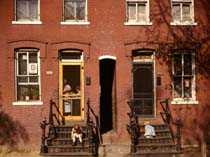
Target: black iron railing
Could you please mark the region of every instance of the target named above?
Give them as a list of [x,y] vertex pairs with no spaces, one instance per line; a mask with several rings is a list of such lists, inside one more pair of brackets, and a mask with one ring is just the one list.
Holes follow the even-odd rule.
[[[99,119],[90,105],[90,99],[88,98],[86,103],[87,105],[87,123],[86,121],[87,129],[87,133],[89,141],[89,152],[93,153],[98,151],[96,149],[98,144],[99,143],[101,144],[102,141],[101,138],[99,122]],[[94,117],[94,121],[92,117],[92,115]],[[95,120],[95,124],[94,122]]]
[[49,119],[49,123],[47,123],[47,121],[45,117],[43,119],[41,123],[40,124],[41,129],[42,129],[41,146],[40,152],[42,153],[46,153],[48,152],[46,144],[46,140],[48,137],[46,135],[46,129],[48,124],[49,126],[49,133],[47,134],[54,133],[55,133],[54,125],[55,125],[54,119],[55,119],[58,125],[63,125],[65,124],[65,120],[62,114],[60,113],[59,108],[53,100],[51,98],[50,102]]
[[181,151],[182,150],[181,145],[181,129],[182,125],[181,120],[179,116],[177,117],[176,122],[174,122],[169,106],[169,100],[168,98],[162,101],[160,101],[161,106],[163,110],[164,111],[160,112],[160,114],[162,118],[165,123],[165,124],[169,125],[170,128],[172,133],[173,139],[174,137],[174,133],[173,135],[172,127],[170,126],[175,125],[176,125],[177,132],[176,137],[177,140],[176,145],[176,149],[177,151]]
[[131,152],[134,153],[137,151],[136,146],[138,143],[138,138],[140,134],[139,129],[138,121],[138,117],[135,112],[134,109],[134,101],[132,100],[130,101],[128,101],[127,104],[129,105],[130,111],[131,112],[127,113],[129,117],[130,121],[130,124],[127,124],[127,130],[131,137]]
[[63,115],[61,113],[58,106],[57,106],[55,102],[51,99],[50,101],[50,105],[49,118],[49,124],[50,126],[54,126],[54,119],[55,119],[58,125],[65,125],[65,119]]

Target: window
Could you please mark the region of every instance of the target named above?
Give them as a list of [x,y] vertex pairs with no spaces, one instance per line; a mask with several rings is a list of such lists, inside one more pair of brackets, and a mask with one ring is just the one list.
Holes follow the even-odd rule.
[[193,1],[194,0],[172,0],[172,14],[173,20],[172,24],[184,24],[182,25],[194,24],[194,11],[193,6],[194,8]]
[[145,25],[150,24],[151,24],[149,20],[149,0],[127,0],[127,12],[126,23],[124,23],[130,25],[134,24],[138,24],[142,25],[147,24]]
[[69,23],[81,23],[79,24],[86,22],[87,22],[87,0],[64,0],[64,2],[63,7],[64,5],[63,14],[63,20],[62,24]]
[[14,24],[19,23],[35,23],[39,24],[40,22],[40,16],[39,1],[41,0],[16,0],[15,7],[16,5],[15,10],[15,21],[13,21]]
[[189,51],[181,50],[179,51],[174,53],[173,58],[173,97],[174,101],[195,101],[195,68],[194,53],[193,53]]
[[16,69],[16,101],[18,102],[22,102],[39,101],[40,99],[40,74],[39,69],[40,71],[39,62],[39,53],[38,49],[18,49],[16,52],[16,65],[15,63]]

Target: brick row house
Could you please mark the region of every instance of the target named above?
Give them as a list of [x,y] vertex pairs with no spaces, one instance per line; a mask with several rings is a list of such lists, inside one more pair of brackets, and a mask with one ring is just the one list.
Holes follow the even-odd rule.
[[[130,123],[128,113],[130,109],[127,102],[132,100],[134,110],[141,124],[147,119],[153,124],[161,124],[163,121],[159,112],[163,111],[159,102],[169,97],[169,107],[173,118],[180,117],[183,124],[181,131],[181,142],[183,148],[191,147],[200,149],[203,144],[207,143],[209,132],[210,106],[209,102],[210,84],[209,80],[210,68],[209,64],[210,52],[210,6],[207,0],[121,0],[115,1],[109,0],[103,1],[89,0],[0,0],[0,7],[0,102],[1,108],[0,143],[5,146],[28,150],[39,151],[41,142],[41,134],[40,123],[45,116],[48,120],[50,99],[55,101],[61,115],[65,120],[67,124],[82,123],[86,121],[87,115],[87,100],[90,100],[90,104],[95,113],[99,118],[100,129],[103,145],[116,145],[129,146],[131,141],[125,125]],[[64,86],[64,79],[67,79],[72,89],[70,103],[66,103],[63,92]]]

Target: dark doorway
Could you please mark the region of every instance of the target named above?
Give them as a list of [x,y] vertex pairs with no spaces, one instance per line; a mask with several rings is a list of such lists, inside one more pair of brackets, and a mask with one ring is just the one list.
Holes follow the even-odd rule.
[[100,68],[100,87],[101,91],[100,96],[100,119],[101,129],[101,133],[105,133],[113,129],[113,110],[114,106],[113,102],[115,102],[113,96],[114,95],[113,93],[115,85],[115,80],[114,82],[115,74],[115,60],[109,59],[102,59],[99,64]]
[[154,80],[153,76],[154,74],[153,67],[153,63],[134,63],[133,66],[133,91],[134,103],[134,107],[135,113],[142,117],[153,117],[154,115]]

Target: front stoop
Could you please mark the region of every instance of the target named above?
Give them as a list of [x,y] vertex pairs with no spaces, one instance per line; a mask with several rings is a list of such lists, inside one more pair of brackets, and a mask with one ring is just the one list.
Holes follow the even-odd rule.
[[98,153],[99,157],[130,157],[130,145],[113,144],[112,144],[104,144],[100,146],[99,147]]

